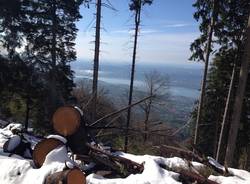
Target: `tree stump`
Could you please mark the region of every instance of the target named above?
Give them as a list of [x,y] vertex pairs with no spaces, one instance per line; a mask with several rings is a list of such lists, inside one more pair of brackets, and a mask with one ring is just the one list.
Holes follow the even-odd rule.
[[86,179],[84,174],[79,169],[75,168],[74,169],[66,170],[52,174],[46,177],[45,182],[45,184],[86,184]]
[[64,144],[64,143],[57,139],[52,138],[48,138],[43,140],[36,145],[33,152],[33,160],[36,167],[40,168],[43,164],[45,160],[45,159],[49,152],[53,150],[59,146],[65,145]]

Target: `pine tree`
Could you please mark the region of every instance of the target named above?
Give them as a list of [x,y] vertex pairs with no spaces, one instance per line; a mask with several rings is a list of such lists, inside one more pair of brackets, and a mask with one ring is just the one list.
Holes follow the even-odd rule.
[[[246,0],[237,1],[237,0],[226,1],[220,2],[218,18],[216,25],[215,23],[214,35],[215,37],[214,42],[218,44],[217,46],[216,55],[212,65],[210,68],[208,76],[208,81],[205,104],[203,110],[201,131],[199,135],[199,141],[198,148],[200,148],[202,152],[208,155],[215,155],[217,149],[217,145],[221,127],[221,123],[223,120],[224,108],[226,103],[229,90],[230,80],[231,82],[233,67],[235,70],[235,76],[239,75],[239,69],[241,58],[243,51],[243,44],[245,39],[244,34],[245,34],[248,17],[249,14],[250,2]],[[205,28],[209,21],[209,16],[211,12],[210,2],[205,0],[198,0],[194,6],[198,9],[194,16],[199,20],[201,20],[200,28],[202,33],[206,33]],[[202,35],[191,45],[191,50],[194,51],[191,59],[202,59],[202,55],[204,48],[205,39]],[[246,132],[250,130],[245,125],[247,121],[242,121],[242,126],[247,129],[240,131],[237,143],[237,149],[239,152],[234,156],[235,160],[239,159],[243,145],[238,143],[243,142],[242,136],[247,140]],[[230,101],[227,108],[228,114],[225,121],[228,123],[231,119],[233,99],[235,95],[235,90],[238,84],[238,80],[234,80],[230,92],[232,93]],[[221,142],[222,147],[220,148],[221,152],[218,160],[222,162],[225,155],[225,145],[227,144],[228,126],[225,126],[225,128]],[[246,120],[246,114],[242,113],[241,118],[242,120]],[[246,100],[243,105],[245,113],[247,109]]]
[[54,110],[59,106],[63,104],[66,99],[70,96],[70,92],[74,86],[73,79],[73,74],[70,68],[70,62],[76,60],[76,53],[74,48],[77,29],[75,22],[81,18],[79,11],[79,7],[82,2],[73,0],[68,1],[50,0],[42,0],[38,1],[32,1],[28,7],[29,9],[29,19],[25,22],[27,26],[26,33],[27,42],[29,43],[26,47],[26,52],[31,51],[29,62],[32,62],[44,75],[46,81],[47,96],[48,94],[46,109],[47,107],[47,118],[49,119]]
[[247,28],[246,33],[246,39],[244,51],[242,58],[241,66],[240,71],[239,82],[236,93],[235,102],[233,109],[232,119],[231,122],[230,126],[228,142],[227,146],[225,162],[230,166],[233,166],[233,160],[236,144],[237,137],[240,124],[241,117],[242,115],[242,108],[245,95],[245,91],[248,77],[250,60],[250,52],[249,54],[250,46],[250,13],[249,15],[249,19]]
[[[31,115],[33,121],[39,120],[39,122],[49,121],[50,116],[58,105],[62,104],[69,96],[74,85],[73,80],[73,73],[69,64],[76,59],[76,53],[74,48],[77,29],[75,22],[81,18],[79,11],[79,7],[83,0],[58,1],[50,0],[49,1],[41,0],[37,1],[33,0],[26,0],[20,1],[12,0],[8,1],[4,0],[0,2],[1,11],[0,16],[1,27],[0,28],[0,35],[1,45],[7,54],[2,56],[0,60],[5,62],[1,63],[8,72],[1,73],[1,83],[3,83],[4,90],[0,92],[6,94],[1,96],[1,100],[8,104],[8,97],[17,96],[21,101],[21,106],[25,108],[23,116],[26,120],[26,129]],[[17,52],[17,51],[21,47],[23,48]]]
[[23,2],[18,0],[2,0],[0,3],[1,10],[0,13],[0,33],[1,47],[2,45],[4,49],[6,49],[8,57],[10,58],[14,57],[17,53],[16,54],[16,49],[21,47],[22,37],[22,32],[21,21],[23,18],[22,8]]

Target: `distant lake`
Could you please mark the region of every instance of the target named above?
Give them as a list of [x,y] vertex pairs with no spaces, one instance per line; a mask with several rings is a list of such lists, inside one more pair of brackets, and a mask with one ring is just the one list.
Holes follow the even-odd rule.
[[[143,79],[144,74],[150,71],[154,70],[163,74],[167,74],[170,79],[170,88],[169,90],[172,96],[181,96],[190,98],[194,99],[198,99],[199,95],[200,82],[201,78],[201,69],[197,68],[193,69],[194,68],[184,68],[173,66],[161,67],[154,66],[155,68],[148,66],[141,67],[137,67],[136,74],[134,84],[138,89],[142,89],[144,82],[143,83],[144,77]],[[107,65],[103,67],[100,67],[99,76],[99,80],[109,84],[118,85],[123,85],[128,87],[130,83],[130,76],[129,67],[127,67],[116,65]],[[72,67],[75,72],[76,79],[86,78],[91,80],[92,74],[91,66],[87,68],[85,64],[85,67],[76,66]],[[85,68],[87,69],[81,69]]]
[[[170,91],[171,95],[176,96],[182,96],[195,99],[198,99],[200,93],[199,90],[182,87],[174,86],[170,86]],[[103,77],[99,77],[99,80],[104,82],[116,85],[130,85],[130,80],[126,79],[113,78]],[[140,89],[143,85],[144,84],[143,81],[134,80],[134,86]],[[83,78],[91,79],[93,78],[87,75],[85,76],[80,76],[76,75],[76,79],[83,79]]]

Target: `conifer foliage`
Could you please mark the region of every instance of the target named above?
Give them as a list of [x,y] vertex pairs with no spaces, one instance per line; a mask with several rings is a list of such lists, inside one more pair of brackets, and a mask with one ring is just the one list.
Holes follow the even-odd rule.
[[[79,12],[79,8],[83,0],[29,0],[15,1],[17,0],[3,0],[0,5],[1,9],[0,18],[1,25],[0,30],[0,38],[2,50],[1,55],[1,64],[6,68],[10,69],[10,73],[2,72],[1,81],[5,90],[0,92],[5,94],[1,96],[1,100],[8,104],[5,110],[10,111],[11,115],[15,114],[15,110],[11,109],[11,103],[16,103],[17,99],[20,101],[20,106],[21,112],[25,114],[27,124],[31,112],[33,119],[39,119],[42,125],[49,120],[52,113],[58,106],[64,104],[66,100],[70,97],[70,92],[74,86],[73,79],[73,74],[69,64],[76,59],[75,45],[75,41],[77,30],[75,23],[82,17]],[[11,99],[6,99],[9,95]]]
[[[232,118],[233,106],[237,88],[239,83],[238,79],[240,74],[239,69],[242,63],[242,58],[244,51],[244,46],[246,39],[246,34],[245,36],[250,9],[250,2],[247,0],[226,0],[221,2],[220,0],[217,8],[218,16],[214,26],[214,34],[213,45],[217,45],[213,48],[214,57],[208,73],[207,85],[206,85],[204,106],[202,110],[201,124],[199,126],[199,132],[197,144],[197,148],[207,155],[217,157],[220,162],[224,162],[227,141],[230,124]],[[194,5],[196,9],[194,16],[195,20],[200,21],[200,28],[201,36],[194,41],[191,45],[192,56],[191,57],[192,60],[203,60],[207,31],[206,27],[208,26],[212,10],[211,5],[211,1],[203,0],[197,0]],[[247,112],[249,112],[248,97],[248,88],[246,88],[243,104],[243,112],[241,113],[240,130],[238,136],[238,140],[236,144],[236,150],[233,164],[240,166],[247,158],[242,159],[244,154],[246,156],[247,144],[243,145],[242,142],[249,142],[248,127],[249,119],[247,119]],[[222,123],[225,124],[222,133],[220,132]],[[216,154],[218,147],[220,153]],[[219,146],[218,143],[220,135],[221,135]],[[194,119],[196,119],[196,113],[194,113]],[[232,87],[230,87],[230,82],[232,83]],[[235,143],[227,143],[231,145]],[[226,106],[228,109],[224,110]],[[226,163],[228,164],[232,165],[232,163]]]

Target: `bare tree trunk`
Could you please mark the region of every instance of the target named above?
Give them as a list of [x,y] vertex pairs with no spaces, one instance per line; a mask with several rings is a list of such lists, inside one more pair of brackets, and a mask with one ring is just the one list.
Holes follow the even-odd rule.
[[[144,144],[147,140],[148,138],[148,134],[149,126],[148,128],[149,124],[148,126],[149,121],[149,117],[151,112],[152,100],[152,98],[150,98],[148,104],[146,104],[145,114],[144,127],[144,132],[145,130],[144,137]],[[153,96],[153,85],[154,85],[151,81],[150,90],[150,96]]]
[[147,108],[145,112],[146,114],[145,113],[144,128],[144,132],[145,130],[144,137],[144,141],[143,139],[144,143],[147,141],[148,137],[148,129],[149,131],[148,124],[150,112],[151,106],[152,101],[151,103],[152,98],[151,100],[150,98],[150,103],[149,101],[148,107],[145,108]]
[[102,2],[101,0],[97,0],[97,2],[96,7],[97,5],[96,14],[96,25],[95,42],[95,49],[94,58],[93,75],[93,79],[92,94],[93,98],[92,105],[92,121],[93,123],[96,119],[97,98],[98,84],[98,80],[99,62],[100,44],[100,32],[101,14],[101,8]]
[[[130,88],[129,93],[129,97],[128,106],[131,106],[132,102],[133,94],[134,78],[135,70],[135,64],[137,49],[137,45],[138,33],[140,24],[141,12],[141,0],[140,3],[138,10],[136,10],[135,19],[135,31],[133,53],[132,62],[131,73]],[[127,113],[127,119],[125,135],[124,151],[127,152],[128,146],[128,135],[129,131],[128,131],[130,123],[131,115],[131,107],[129,107]]]
[[27,132],[29,119],[30,109],[30,97],[31,96],[27,95],[26,100],[26,110],[25,125],[25,129]]
[[220,133],[219,138],[217,149],[216,156],[216,161],[219,161],[219,159],[222,147],[222,140],[225,133],[226,122],[228,121],[229,110],[230,102],[231,98],[232,98],[234,82],[235,81],[236,71],[237,66],[236,63],[237,58],[236,57],[234,64],[233,70],[232,72],[230,84],[228,94],[225,108],[223,116],[223,120],[222,122],[221,129]]
[[247,157],[246,164],[246,168],[245,169],[249,171],[250,171],[250,143],[248,143],[246,153],[247,151]]
[[197,116],[195,130],[194,141],[194,145],[197,145],[198,142],[199,126],[201,122],[202,115],[202,111],[204,100],[205,91],[206,85],[206,81],[207,77],[209,60],[211,49],[211,45],[213,34],[215,23],[217,16],[217,10],[216,12],[217,4],[217,0],[214,0],[213,3],[213,13],[212,15],[210,24],[208,34],[208,39],[206,47],[205,65],[203,77],[201,89],[200,99],[199,102]]
[[240,72],[238,88],[237,88],[235,100],[232,117],[227,146],[226,153],[225,162],[229,165],[227,166],[232,166],[233,162],[233,158],[235,149],[238,132],[239,127],[241,118],[242,106],[245,92],[248,75],[249,69],[248,71],[250,60],[250,17],[249,15],[248,26],[246,32],[246,37],[247,37],[244,54],[242,60],[242,62]]
[[214,121],[215,125],[214,134],[213,140],[214,138],[213,143],[213,157],[215,158],[217,151],[216,153],[217,149],[217,144],[218,136],[219,126],[220,120],[220,116],[222,112],[222,110],[220,110],[216,113],[218,113],[217,116],[215,123]]

